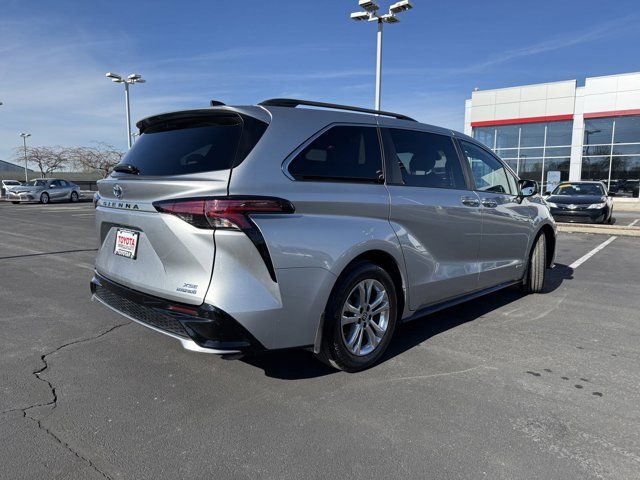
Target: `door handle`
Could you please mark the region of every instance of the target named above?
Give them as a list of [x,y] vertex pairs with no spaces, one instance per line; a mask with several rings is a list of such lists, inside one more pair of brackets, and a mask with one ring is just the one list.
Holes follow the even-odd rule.
[[474,207],[479,207],[480,205],[478,198],[469,196],[463,196],[461,197],[461,201],[465,206]]
[[482,205],[485,207],[489,208],[493,208],[497,207],[497,203],[495,199],[489,198],[486,198],[482,199]]

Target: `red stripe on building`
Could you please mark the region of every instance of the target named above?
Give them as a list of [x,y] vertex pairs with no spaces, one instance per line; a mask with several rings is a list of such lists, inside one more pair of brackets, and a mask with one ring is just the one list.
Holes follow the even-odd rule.
[[564,115],[544,116],[510,119],[483,121],[471,122],[471,127],[496,126],[532,123],[561,121],[573,120],[573,114],[566,114]]
[[585,119],[596,118],[602,118],[620,116],[640,115],[640,109],[632,109],[628,110],[622,110],[599,112],[595,112],[585,113],[584,116]]

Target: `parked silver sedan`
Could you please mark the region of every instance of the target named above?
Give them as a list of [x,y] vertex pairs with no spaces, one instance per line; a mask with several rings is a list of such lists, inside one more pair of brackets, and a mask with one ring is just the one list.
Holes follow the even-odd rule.
[[44,204],[56,201],[64,201],[77,202],[81,195],[79,186],[66,180],[45,178],[33,180],[25,184],[7,191],[7,199],[16,204],[23,202],[38,202]]

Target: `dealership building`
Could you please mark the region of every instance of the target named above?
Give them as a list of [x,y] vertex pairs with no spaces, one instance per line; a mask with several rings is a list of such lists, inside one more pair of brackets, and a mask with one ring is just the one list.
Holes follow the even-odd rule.
[[609,186],[609,190],[616,196],[630,196],[638,191],[640,175],[640,72],[599,77],[586,78],[584,86],[578,86],[576,80],[572,80],[489,90],[475,90],[465,104],[465,133],[486,144],[510,165],[521,177],[552,185],[559,180],[602,180]]

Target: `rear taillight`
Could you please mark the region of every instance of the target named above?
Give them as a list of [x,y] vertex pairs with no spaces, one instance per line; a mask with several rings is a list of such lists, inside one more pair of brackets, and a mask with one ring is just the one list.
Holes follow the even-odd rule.
[[272,279],[276,281],[275,271],[264,239],[260,231],[249,216],[255,214],[289,214],[295,211],[293,204],[286,200],[272,197],[211,197],[207,198],[183,199],[154,202],[153,205],[158,212],[174,215],[198,228],[221,229],[233,229],[242,231],[248,236],[255,246],[263,259]]
[[291,203],[283,199],[267,197],[217,197],[209,198],[170,200],[152,203],[157,211],[174,215],[199,228],[220,228],[244,230],[256,227],[248,216],[252,214],[279,214],[294,213],[294,208]]

